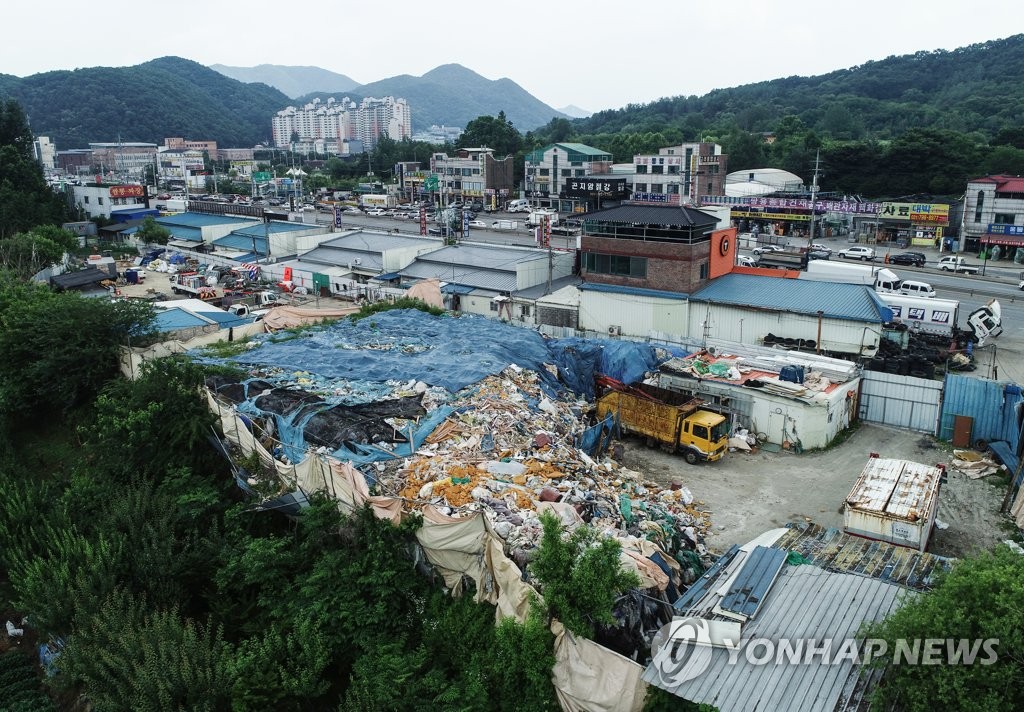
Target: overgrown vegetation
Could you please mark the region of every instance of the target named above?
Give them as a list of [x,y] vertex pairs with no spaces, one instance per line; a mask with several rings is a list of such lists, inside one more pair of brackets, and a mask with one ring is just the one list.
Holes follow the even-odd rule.
[[446,310],[426,304],[422,300],[404,297],[391,302],[381,301],[364,305],[357,313],[353,314],[349,317],[353,322],[357,322],[367,317],[383,312],[400,309],[416,309],[430,314],[436,316],[441,316],[446,314]]

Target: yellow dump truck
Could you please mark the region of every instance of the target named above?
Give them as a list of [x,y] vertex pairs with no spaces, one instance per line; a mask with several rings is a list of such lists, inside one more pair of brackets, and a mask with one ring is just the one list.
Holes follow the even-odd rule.
[[689,398],[679,393],[647,384],[624,386],[620,384],[607,390],[597,399],[597,415],[600,420],[612,414],[622,431],[647,438],[650,444],[657,442],[666,450],[682,453],[688,463],[695,464],[705,461],[716,461],[722,458],[727,449],[729,424],[724,416],[701,408],[705,403],[702,399]]

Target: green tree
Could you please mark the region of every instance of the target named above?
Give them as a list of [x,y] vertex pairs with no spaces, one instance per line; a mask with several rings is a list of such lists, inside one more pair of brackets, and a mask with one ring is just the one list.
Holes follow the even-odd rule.
[[548,512],[541,516],[543,532],[541,543],[529,567],[530,573],[541,583],[541,592],[552,616],[560,620],[571,632],[592,638],[595,623],[613,624],[612,609],[617,598],[622,592],[640,585],[639,577],[634,573],[622,570],[619,561],[621,547],[615,539],[601,536],[592,528],[580,525],[569,537],[564,537],[560,520]]
[[514,155],[521,149],[523,139],[510,120],[505,116],[504,111],[500,111],[497,116],[480,116],[468,122],[464,132],[459,138],[457,145],[461,147],[478,147],[485,146],[494,149],[496,156],[501,157],[508,155]]
[[98,611],[86,617],[59,658],[59,667],[66,681],[84,685],[87,696],[97,709],[112,712],[163,712],[170,710],[214,712],[231,710],[230,648],[219,629],[182,618],[175,610],[150,611],[143,601],[123,591],[111,594]]
[[171,232],[166,228],[161,225],[151,216],[147,216],[139,227],[136,233],[137,238],[147,243],[153,244],[166,245],[172,237]]
[[[872,706],[885,710],[895,706],[908,712],[930,712],[937,709],[955,709],[963,712],[1024,709],[1024,613],[1020,601],[1020,591],[1024,590],[1024,558],[1003,545],[994,551],[963,560],[948,573],[941,576],[933,590],[909,599],[885,620],[864,630],[864,637],[885,640],[888,653],[873,660],[875,666],[884,669],[882,684],[875,690]],[[927,665],[893,664],[893,654],[899,641],[923,644],[929,639],[963,641],[970,645],[976,641],[997,640],[992,650],[999,658],[993,663],[986,648],[978,649],[978,659],[972,664],[943,664]]]
[[70,232],[52,225],[39,225],[24,232],[15,234],[4,239],[0,239],[0,265],[16,278],[27,280],[42,270],[62,262],[65,254],[77,247],[77,238]]
[[41,165],[34,160],[33,137],[25,113],[16,101],[9,99],[0,99],[0,240],[16,233],[25,232],[40,225],[58,225],[68,219],[69,213],[65,204],[46,184]]
[[150,305],[135,301],[111,301],[84,297],[76,293],[54,293],[45,287],[25,286],[0,279],[0,359],[6,366],[0,373],[0,409],[9,424],[16,421],[22,426],[31,427],[33,418],[62,411],[91,402],[106,383],[118,373],[120,347],[128,342],[129,336],[142,340],[154,316]]

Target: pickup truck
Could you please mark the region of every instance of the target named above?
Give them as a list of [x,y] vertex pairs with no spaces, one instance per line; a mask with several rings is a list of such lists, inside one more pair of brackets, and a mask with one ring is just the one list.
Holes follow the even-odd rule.
[[950,255],[941,257],[936,266],[943,271],[951,271],[959,273],[972,274],[976,274],[980,271],[978,266],[967,263],[963,257]]

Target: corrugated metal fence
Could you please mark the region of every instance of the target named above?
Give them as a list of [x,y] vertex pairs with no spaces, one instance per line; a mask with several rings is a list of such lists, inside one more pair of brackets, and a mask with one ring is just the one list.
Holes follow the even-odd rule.
[[1020,428],[1020,418],[1024,405],[1021,389],[1017,384],[949,373],[945,380],[945,394],[938,436],[944,440],[950,440],[952,436],[954,416],[970,416],[973,420],[971,441],[1007,441],[1013,453],[1017,451]]
[[862,385],[860,401],[860,418],[866,421],[935,434],[938,426],[943,386],[943,382],[874,371],[864,371],[862,375]]

